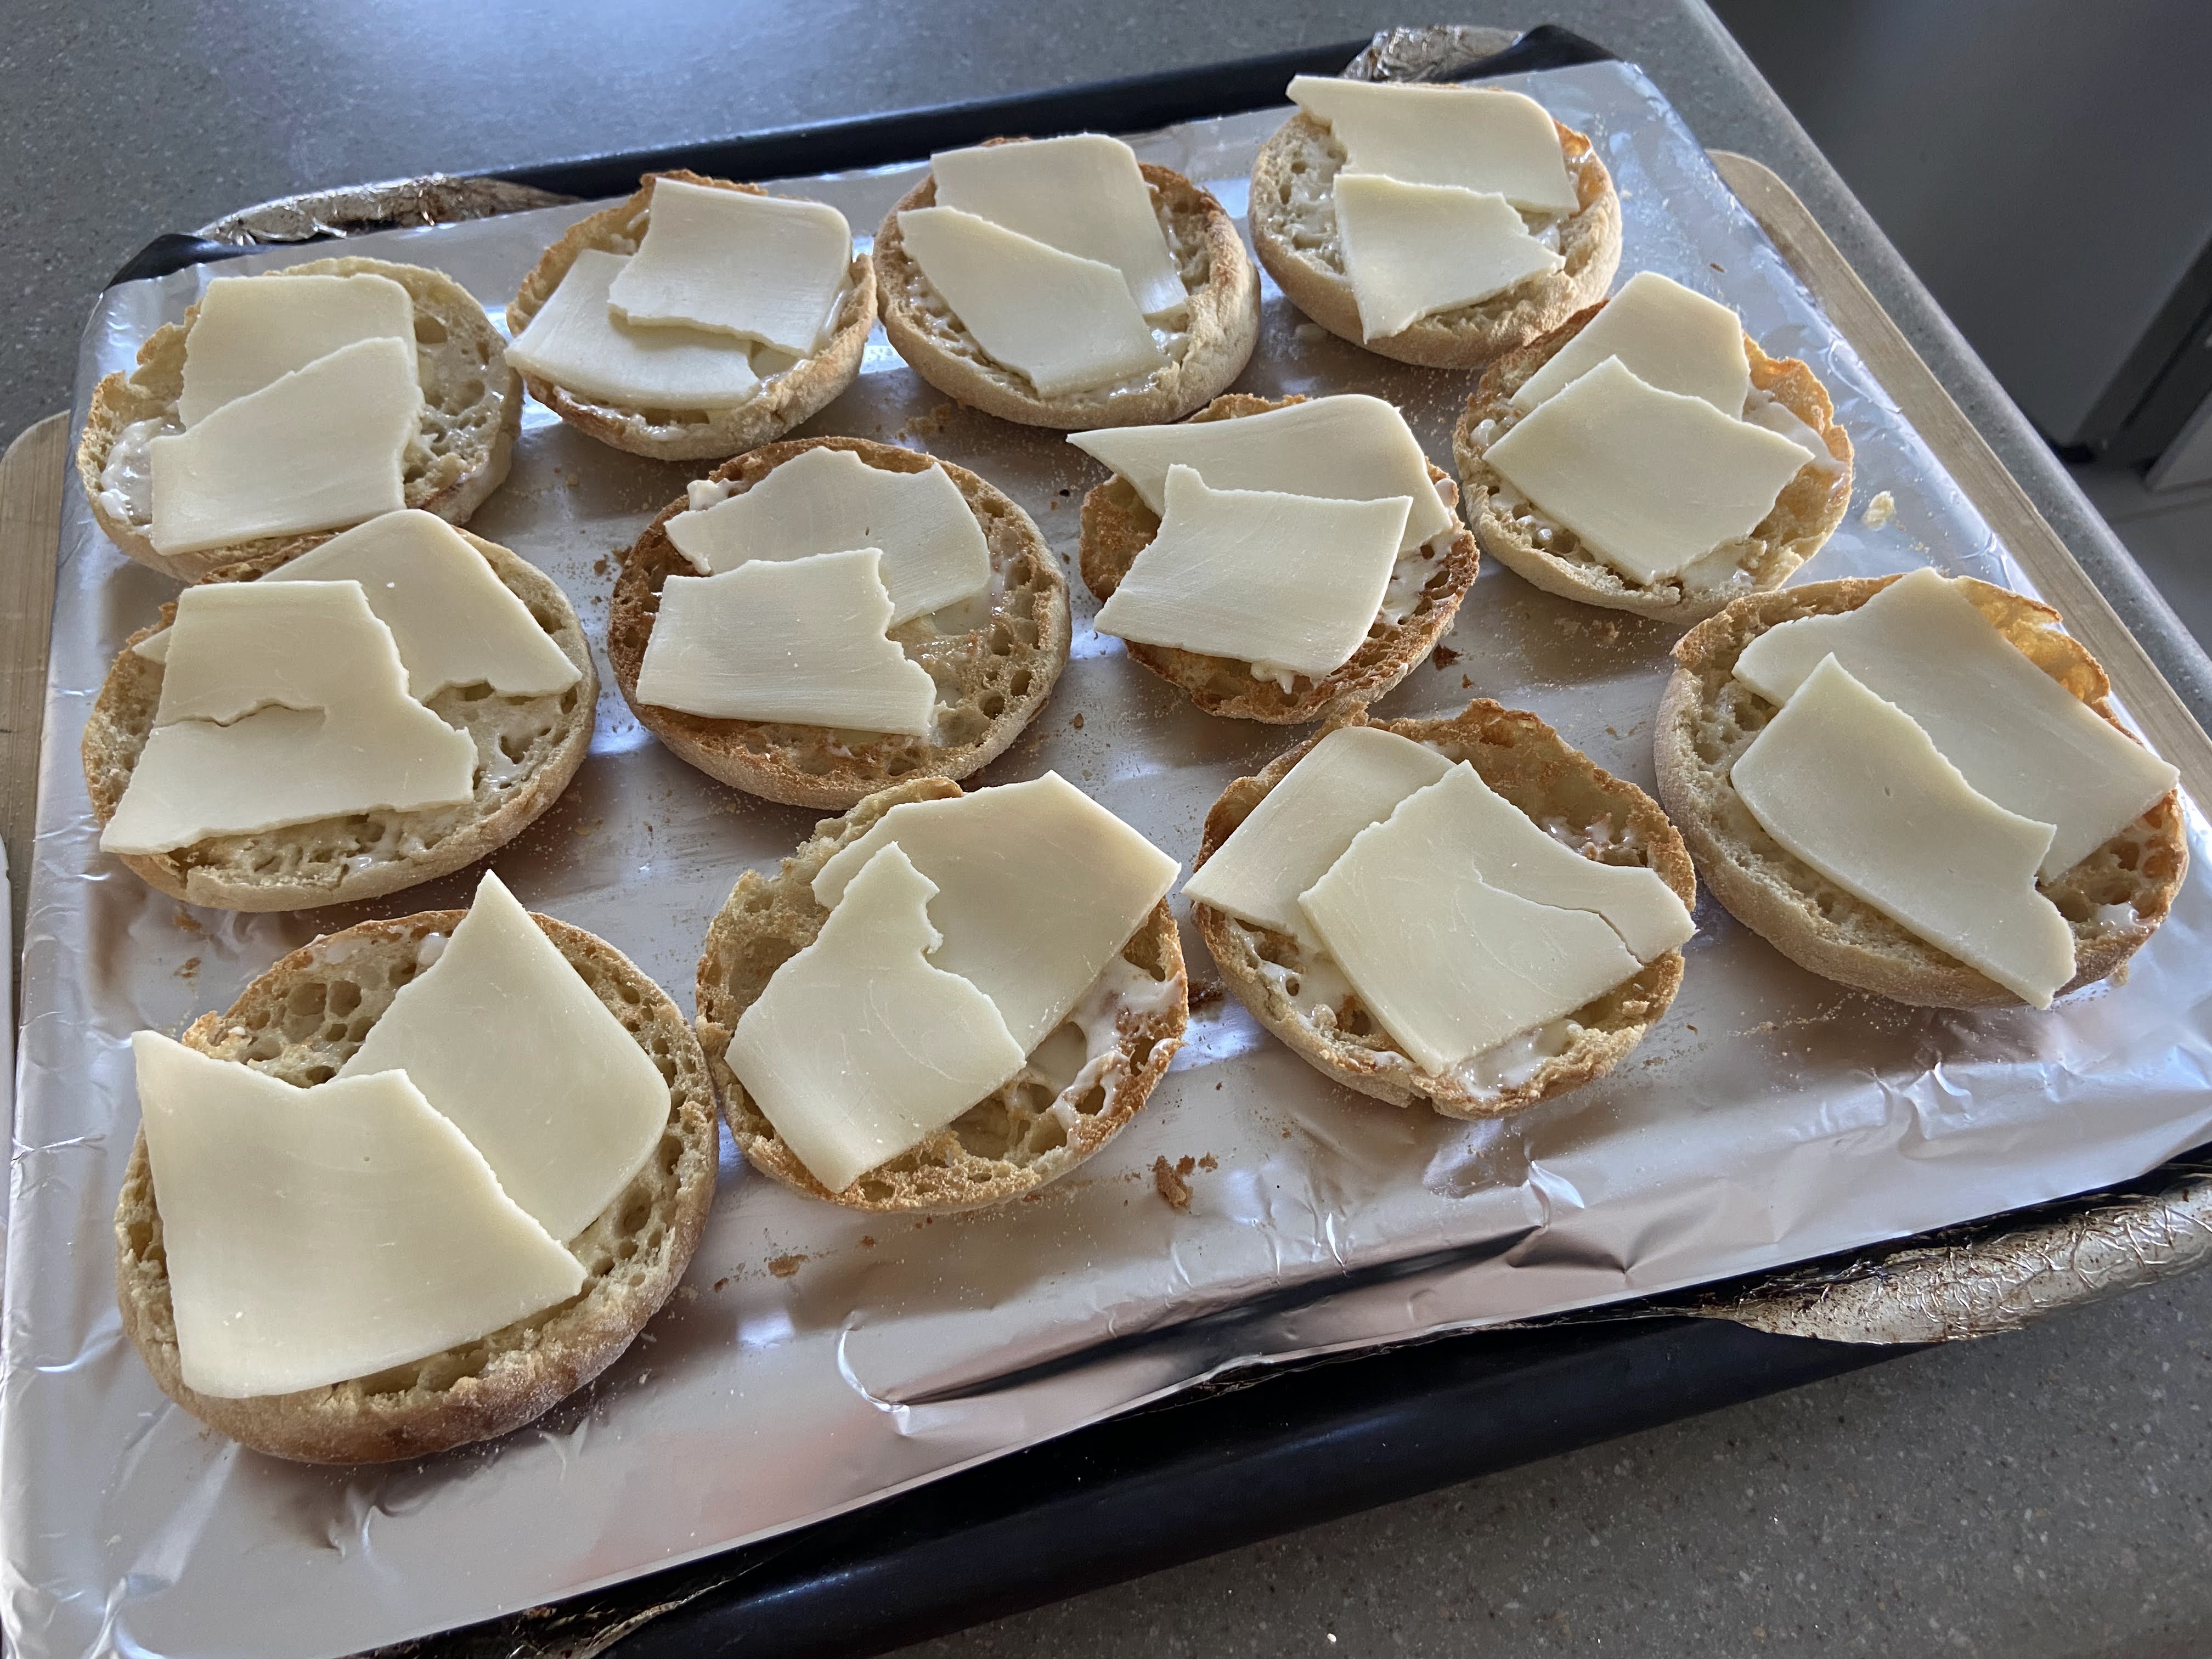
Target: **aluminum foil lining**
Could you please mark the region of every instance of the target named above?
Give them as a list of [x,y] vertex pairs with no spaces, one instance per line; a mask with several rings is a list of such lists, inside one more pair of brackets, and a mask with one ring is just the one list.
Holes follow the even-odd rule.
[[306,193],[276,199],[240,210],[200,228],[195,234],[205,240],[248,246],[296,243],[401,228],[457,223],[560,204],[574,198],[501,179],[434,174]]
[[1395,27],[1378,32],[1368,46],[1341,71],[1345,78],[1369,81],[1430,82],[1449,80],[1463,74],[1475,64],[1507,48],[1519,37],[1516,31],[1488,27],[1454,24]]
[[[118,1329],[107,1223],[137,1119],[126,1038],[222,1006],[283,951],[365,916],[465,902],[465,876],[360,908],[279,917],[185,911],[100,858],[76,758],[85,709],[122,640],[175,590],[108,548],[73,495],[66,511],[29,920],[0,1430],[0,1605],[15,1650],[293,1659],[351,1652],[531,1607],[805,1523],[1242,1368],[1668,1294],[1871,1246],[2133,1178],[2212,1136],[2212,862],[2195,818],[2196,872],[2125,982],[2081,992],[2053,1012],[1944,1013],[1880,1003],[1796,969],[1707,902],[1675,1007],[1618,1075],[1504,1123],[1461,1124],[1340,1091],[1256,1028],[1233,999],[1206,998],[1209,959],[1185,934],[1200,995],[1188,1046],[1146,1111],[1109,1148],[1032,1202],[934,1223],[860,1216],[799,1199],[725,1157],[722,1188],[691,1274],[636,1346],[592,1388],[506,1440],[421,1463],[356,1471],[307,1469],[246,1455],[165,1403]],[[1860,503],[1887,492],[1895,515],[1871,526],[1855,510],[1808,574],[1817,578],[1937,565],[2021,586],[2026,580],[1720,182],[1687,130],[1633,67],[1602,63],[1514,79],[1599,144],[1622,194],[1629,258],[1723,297],[1770,349],[1813,364],[1857,446]],[[525,901],[605,936],[684,1000],[705,927],[740,869],[773,865],[813,820],[716,787],[663,751],[608,692],[589,761],[559,803],[495,863]],[[1480,694],[1536,711],[1607,769],[1644,783],[1671,630],[1560,600],[1489,568],[1437,654],[1379,707],[1383,714],[1437,714]],[[1093,631],[1079,592],[1073,661],[1039,722],[981,781],[1058,770],[1187,860],[1210,802],[1296,734],[1203,716]],[[697,470],[617,455],[530,407],[509,480],[471,521],[559,580],[594,635],[603,629],[616,555]],[[811,427],[924,446],[1006,488],[1070,558],[1080,495],[1103,475],[1058,437],[956,409],[876,341],[855,386]],[[1249,392],[1368,391],[1394,400],[1440,459],[1469,379],[1390,364],[1307,325],[1268,285]],[[495,311],[583,205],[356,237],[362,252],[447,269]],[[79,397],[196,299],[210,273],[196,268],[112,290],[86,333]],[[1243,211],[1249,164],[1284,111],[1196,122],[1133,141]],[[917,174],[896,168],[794,182],[868,230]],[[315,250],[274,248],[222,269],[281,267]]]

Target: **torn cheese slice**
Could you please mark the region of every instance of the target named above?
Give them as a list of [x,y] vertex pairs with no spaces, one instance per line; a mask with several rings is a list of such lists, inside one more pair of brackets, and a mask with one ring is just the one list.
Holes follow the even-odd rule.
[[1602,917],[1585,909],[1556,908],[1506,890],[1485,878],[1480,780],[1464,762],[1435,782],[1404,799],[1386,820],[1359,831],[1346,851],[1299,900],[1309,922],[1368,1010],[1419,1067],[1433,1075],[1527,1030],[1567,1014],[1635,975],[1642,965]]
[[[391,629],[413,696],[422,702],[453,687],[483,684],[501,696],[534,696],[556,693],[576,683],[581,673],[473,546],[447,522],[416,508],[380,516],[337,537],[256,579],[262,583],[350,581],[359,583],[371,611]],[[132,648],[149,660],[166,663],[173,629],[163,629]]]
[[413,302],[406,289],[389,277],[368,272],[345,276],[276,272],[252,277],[219,276],[210,281],[185,334],[179,418],[189,428],[214,410],[357,341],[389,337],[414,348]]
[[1894,581],[1855,611],[1784,622],[1755,638],[1739,657],[1734,675],[1770,702],[1785,704],[1831,653],[1852,677],[1915,720],[1974,790],[2012,812],[2056,828],[2040,872],[2051,878],[2072,867],[2163,798],[2179,781],[2176,769],[2129,738],[2032,663],[1951,580],[1924,567]]
[[1455,526],[1454,515],[1431,479],[1425,453],[1397,408],[1380,398],[1362,394],[1337,394],[1239,418],[1107,428],[1071,434],[1068,441],[1124,478],[1156,514],[1164,512],[1166,477],[1171,465],[1188,465],[1213,489],[1273,490],[1335,499],[1372,500],[1403,495],[1413,502],[1401,540],[1401,551],[1418,549]]
[[1549,398],[1490,446],[1484,459],[1547,515],[1571,530],[1595,553],[1632,581],[1647,585],[1673,577],[1723,544],[1747,535],[1771,511],[1782,489],[1808,461],[1804,450],[1782,436],[1723,414],[1702,398],[1662,391],[1641,380],[1616,358],[1609,358]]
[[1388,817],[1401,800],[1444,775],[1453,764],[1435,750],[1382,728],[1364,725],[1341,727],[1323,736],[1254,808],[1215,853],[1184,884],[1185,896],[1257,927],[1292,936],[1309,947],[1320,948],[1297,900],[1344,853],[1358,832]]
[[1133,150],[1122,141],[1099,134],[1088,133],[973,147],[937,153],[931,158],[937,204],[969,213],[1075,256],[1112,265],[1121,271],[1139,312],[1148,318],[1175,321],[1187,311],[1188,299]]
[[1346,174],[1334,186],[1336,217],[1346,272],[1352,283],[1364,338],[1370,341],[1396,334],[1425,318],[1491,299],[1533,276],[1560,270],[1565,261],[1528,234],[1519,212],[1502,196],[1453,186],[1412,184],[1379,175]]
[[406,693],[405,674],[389,629],[370,611],[358,583],[214,584],[186,589],[180,599],[155,725],[100,842],[103,850],[134,855],[168,852],[218,836],[254,834],[343,815],[464,805],[473,798],[476,743]]
[[578,1236],[623,1192],[659,1142],[670,1115],[669,1086],[652,1058],[498,878],[486,871],[469,910],[431,966],[401,988],[337,1074],[342,1079],[401,1071],[482,1154],[507,1194],[557,1240]]
[[971,981],[926,959],[943,940],[927,908],[939,890],[894,842],[879,846],[853,877],[812,943],[778,967],[758,998],[741,1015],[725,1055],[739,1082],[811,1174],[833,1194],[945,1127],[1019,1071],[1027,1056],[991,999]]
[[1115,266],[1077,256],[952,207],[925,207],[897,215],[902,245],[939,296],[991,359],[1026,376],[1040,396],[1051,398],[1147,377],[1169,361]]
[[614,276],[606,296],[611,317],[635,326],[672,325],[754,341],[803,358],[818,349],[854,254],[849,224],[836,210],[823,203],[716,188],[664,177],[653,181],[647,229],[635,253]]
[[884,844],[896,841],[919,871],[939,887],[928,913],[945,941],[929,954],[934,965],[970,980],[992,1000],[1024,1054],[1050,1036],[1171,887],[1179,866],[1130,827],[1053,772],[1033,781],[973,791],[954,799],[902,803],[826,862],[811,884],[816,901],[834,910],[852,879]]
[[214,1059],[149,1030],[132,1036],[149,1164],[159,1207],[181,1375],[187,1387],[218,1399],[281,1395],[374,1374],[479,1338],[574,1295],[585,1283],[582,1265],[506,1194],[480,1152],[398,1072],[299,1088],[240,1063]]
[[1633,274],[1591,321],[1516,388],[1510,400],[1519,410],[1530,410],[1609,357],[1616,357],[1643,381],[1659,389],[1702,398],[1729,416],[1742,416],[1750,391],[1750,373],[1741,320],[1731,309],[1657,273],[1647,270]]
[[2046,1007],[2075,972],[2074,940],[2065,918],[2034,885],[2054,829],[2007,810],[1976,791],[1908,714],[1868,689],[1830,655],[1823,659],[1733,764],[1732,783],[1759,823],[1789,852],[1911,932],[1970,965],[2037,1007]]
[[349,344],[216,409],[184,432],[156,437],[149,444],[152,514],[149,534],[157,551],[168,556],[343,526],[404,507],[403,459],[419,429],[422,399],[412,343],[380,337]]
[[1375,621],[1395,562],[1409,501],[1405,496],[1377,501],[1349,501],[1270,492],[1212,489],[1191,467],[1177,465],[1169,469],[1163,522],[1095,617],[1096,630],[1130,640],[1228,658],[1277,672],[1323,678],[1353,656]]
[[713,577],[669,577],[665,582],[637,680],[636,696],[644,702],[712,718],[774,721],[926,737],[931,731],[937,692],[931,675],[885,635],[893,607],[879,574],[880,551],[871,547],[789,560],[752,560]]
[[507,349],[507,362],[518,369],[584,396],[629,408],[711,410],[743,404],[757,394],[760,386],[745,343],[728,336],[672,325],[636,326],[615,319],[608,306],[611,289],[629,258],[589,248],[581,250],[554,292]]
[[665,526],[671,542],[701,574],[717,574],[752,559],[789,560],[872,546],[882,553],[880,575],[891,600],[891,626],[981,592],[990,579],[989,550],[978,518],[942,465],[903,472],[872,465],[853,452],[824,447],[809,449],[778,465],[750,487],[707,508],[676,514]]
[[1557,126],[1541,106],[1522,94],[1498,89],[1362,82],[1301,75],[1290,82],[1288,95],[1306,114],[1328,125],[1349,159],[1347,171],[1501,194],[1518,207],[1548,214],[1573,213],[1579,203],[1565,163]]

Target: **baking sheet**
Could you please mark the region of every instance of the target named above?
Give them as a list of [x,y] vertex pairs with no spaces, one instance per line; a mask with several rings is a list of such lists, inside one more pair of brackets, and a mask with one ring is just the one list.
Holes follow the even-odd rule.
[[[240,1451],[163,1401],[117,1327],[108,1218],[136,1120],[126,1036],[221,1006],[284,950],[364,916],[465,902],[461,877],[368,906],[272,918],[186,911],[100,859],[75,757],[85,708],[120,643],[174,588],[108,548],[72,491],[64,539],[31,911],[0,1428],[6,1632],[22,1654],[337,1655],[530,1605],[797,1524],[1077,1425],[1231,1364],[1553,1311],[1752,1271],[2137,1175],[2212,1133],[2204,863],[2124,986],[2093,988],[2050,1015],[1918,1012],[1857,995],[1796,969],[1707,902],[1675,1008],[1620,1075],[1506,1124],[1461,1125],[1339,1091],[1256,1030],[1233,1000],[1200,1007],[1179,1063],[1136,1124],[1073,1177],[1005,1212],[933,1221],[854,1216],[796,1198],[726,1158],[714,1221],[678,1298],[596,1388],[497,1445],[363,1473],[298,1468]],[[1727,299],[1771,352],[1804,356],[1829,385],[1859,453],[1854,510],[1808,575],[1874,574],[1927,562],[2020,586],[2027,582],[1810,302],[1640,73],[1608,63],[1512,79],[1601,143],[1624,199],[1627,269],[1656,268]],[[725,791],[664,754],[610,691],[589,762],[560,803],[495,862],[526,902],[609,937],[686,1003],[703,927],[741,867],[774,863],[814,817]],[[1608,769],[1649,785],[1650,726],[1673,630],[1570,605],[1486,569],[1449,640],[1377,712],[1441,714],[1480,694],[1537,711]],[[1074,660],[1038,725],[980,781],[1005,782],[1054,767],[1187,861],[1218,789],[1297,734],[1205,717],[1091,633],[1079,580]],[[597,633],[618,550],[695,471],[617,456],[531,406],[510,480],[471,524],[554,574]],[[1073,557],[1079,498],[1100,473],[1060,440],[956,410],[908,374],[878,337],[856,386],[809,427],[917,444],[992,477]],[[1268,284],[1261,342],[1241,390],[1372,392],[1397,402],[1440,462],[1469,378],[1391,365],[1305,325]],[[580,207],[357,239],[359,251],[444,267],[496,307]],[[198,268],[110,292],[86,337],[79,395],[193,300],[210,273]],[[1243,209],[1249,160],[1280,112],[1194,123],[1137,143]],[[811,183],[865,232],[916,174],[896,168]],[[1170,1206],[1150,1175],[1157,1158],[1194,1159],[1188,1209]],[[1896,515],[1877,529],[1859,509],[1887,490]],[[273,268],[320,251],[252,255],[235,268]],[[1204,948],[1185,933],[1194,981],[1212,977]]]

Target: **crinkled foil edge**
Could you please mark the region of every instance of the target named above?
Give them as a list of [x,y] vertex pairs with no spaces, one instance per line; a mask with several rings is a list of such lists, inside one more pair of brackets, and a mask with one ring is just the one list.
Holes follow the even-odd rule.
[[397,228],[459,222],[560,204],[574,198],[499,179],[434,174],[384,181],[280,198],[244,209],[202,227],[194,234],[202,239],[243,246],[301,243]]

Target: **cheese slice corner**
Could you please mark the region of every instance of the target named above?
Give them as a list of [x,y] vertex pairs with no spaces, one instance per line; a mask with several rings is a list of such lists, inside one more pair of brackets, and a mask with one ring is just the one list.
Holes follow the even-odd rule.
[[211,280],[186,333],[179,418],[189,428],[210,413],[349,344],[375,337],[393,337],[413,349],[415,325],[411,295],[399,283],[380,274],[295,274],[280,270],[251,277],[220,276]]
[[1723,544],[1749,534],[1770,513],[1782,489],[1808,460],[1802,447],[1775,433],[1723,414],[1705,399],[1661,390],[1644,382],[1616,357],[1609,357],[1544,401],[1488,447],[1484,459],[1547,515],[1570,529],[1630,582],[1648,585],[1672,579]]
[[1355,501],[1273,492],[1212,489],[1191,468],[1177,464],[1168,471],[1162,523],[1095,618],[1097,630],[1133,641],[1192,651],[1319,679],[1353,656],[1375,622],[1397,556],[1410,498]]
[[433,964],[400,989],[337,1074],[342,1079],[404,1072],[433,1108],[452,1121],[483,1157],[504,1192],[555,1238],[566,1241],[582,1232],[627,1187],[665,1133],[671,1109],[668,1085],[653,1060],[495,874],[485,872],[470,908]]
[[842,215],[824,203],[712,187],[664,177],[654,180],[646,231],[636,252],[612,278],[606,298],[613,319],[635,326],[672,325],[752,341],[801,358],[818,350],[852,258],[852,232]]
[[1049,399],[1148,377],[1169,361],[1116,266],[1073,254],[954,207],[933,206],[904,210],[897,216],[902,245],[933,288],[991,358],[1027,377],[1040,396]]
[[2074,939],[2066,920],[2035,884],[2055,828],[2012,812],[1976,791],[1911,716],[1860,683],[1832,655],[1823,659],[1732,765],[1732,784],[1760,824],[1790,854],[1903,927],[2039,1007],[2047,1007],[2075,971]]
[[1520,410],[1532,410],[1609,357],[1616,357],[1640,380],[1661,390],[1703,398],[1724,415],[1741,417],[1752,387],[1741,320],[1727,307],[1656,272],[1646,270],[1635,273],[1584,327],[1516,388],[1510,401]]
[[638,677],[636,695],[641,702],[712,718],[782,722],[926,737],[933,728],[937,693],[933,677],[886,635],[893,605],[880,574],[881,551],[867,547],[787,560],[753,559],[711,577],[667,577]]
[[182,1379],[196,1391],[221,1399],[281,1395],[373,1374],[481,1337],[574,1295],[585,1283],[581,1263],[507,1196],[477,1149],[398,1071],[297,1088],[244,1064],[208,1057],[150,1030],[132,1038],[149,1167],[159,1206]]
[[422,400],[413,343],[380,336],[349,343],[216,407],[185,431],[155,437],[149,446],[152,510],[149,534],[156,550],[167,556],[348,526],[405,506],[403,459],[420,425]]
[[1336,181],[1334,194],[1339,233],[1364,338],[1370,341],[1398,334],[1423,319],[1495,298],[1533,277],[1561,270],[1565,261],[1528,234],[1519,212],[1502,196],[1449,185],[1413,184],[1377,174],[1345,174]]
[[927,907],[939,890],[895,841],[879,844],[851,877],[814,941],[779,967],[760,995],[740,1017],[725,1056],[738,1080],[811,1173],[833,1194],[940,1129],[1021,1070],[1026,1054],[992,1000],[966,977],[931,963],[926,954],[942,942]]
[[676,325],[638,325],[621,321],[610,310],[610,291],[631,258],[589,248],[581,251],[551,295],[507,349],[507,361],[518,369],[588,398],[635,410],[714,410],[742,405],[757,394],[761,382],[751,364],[749,343],[728,335]]

